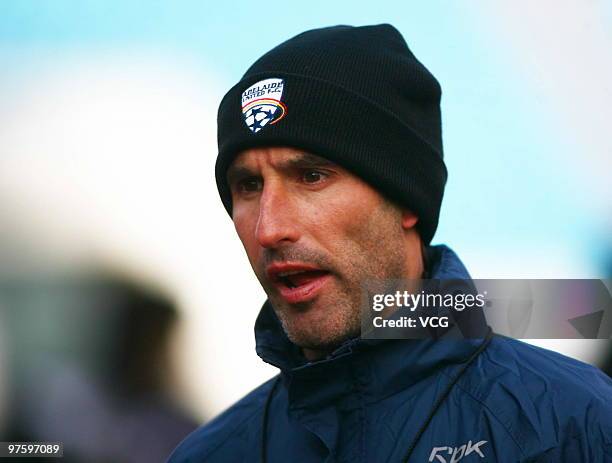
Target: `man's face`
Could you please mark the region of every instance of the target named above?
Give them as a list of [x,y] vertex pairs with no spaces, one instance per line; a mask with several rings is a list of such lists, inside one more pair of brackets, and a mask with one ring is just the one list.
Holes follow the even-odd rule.
[[241,153],[230,166],[227,175],[232,195],[234,224],[256,275],[267,294],[289,338],[297,345],[311,349],[328,349],[348,338],[359,334],[360,325],[361,284],[365,279],[402,278],[405,274],[404,231],[402,227],[402,211],[363,181],[338,165],[319,157],[290,148],[254,148]]

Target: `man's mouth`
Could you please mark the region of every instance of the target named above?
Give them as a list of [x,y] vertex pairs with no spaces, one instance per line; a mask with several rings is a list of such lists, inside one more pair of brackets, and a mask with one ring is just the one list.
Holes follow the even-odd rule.
[[273,263],[267,269],[267,275],[285,301],[291,304],[308,301],[313,299],[318,295],[321,288],[331,277],[330,272],[312,265],[297,263]]

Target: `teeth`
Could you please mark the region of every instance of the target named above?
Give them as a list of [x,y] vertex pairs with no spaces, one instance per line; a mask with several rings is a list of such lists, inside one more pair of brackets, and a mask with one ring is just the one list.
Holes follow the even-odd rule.
[[281,272],[277,274],[277,275],[282,278],[293,275],[305,272],[305,270],[295,270],[297,271],[293,271]]

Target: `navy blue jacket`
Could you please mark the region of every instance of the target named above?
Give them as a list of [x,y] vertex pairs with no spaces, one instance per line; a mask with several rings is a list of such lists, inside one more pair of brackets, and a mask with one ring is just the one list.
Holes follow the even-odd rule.
[[[324,360],[308,363],[284,334],[270,306],[265,304],[256,323],[257,352],[267,362],[280,368],[280,375],[260,386],[216,418],[187,437],[170,457],[169,463],[232,462],[261,462],[263,457],[268,463],[311,462],[403,462],[412,449],[408,461],[444,463],[516,462],[593,463],[612,462],[612,381],[596,368],[564,356],[511,339],[494,336],[486,346],[483,340],[349,340]],[[470,278],[455,252],[444,246],[432,247],[432,278]],[[445,392],[449,393],[434,411]],[[470,363],[465,361],[477,354]]]

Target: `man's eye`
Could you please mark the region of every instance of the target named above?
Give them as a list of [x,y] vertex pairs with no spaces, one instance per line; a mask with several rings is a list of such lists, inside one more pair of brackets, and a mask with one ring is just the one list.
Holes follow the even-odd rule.
[[237,185],[239,191],[244,193],[255,192],[260,190],[262,185],[262,180],[254,177],[250,177],[252,178],[247,178],[239,181]]
[[319,171],[313,170],[306,170],[302,175],[302,179],[304,183],[311,184],[317,183],[325,179],[328,176],[324,173]]

